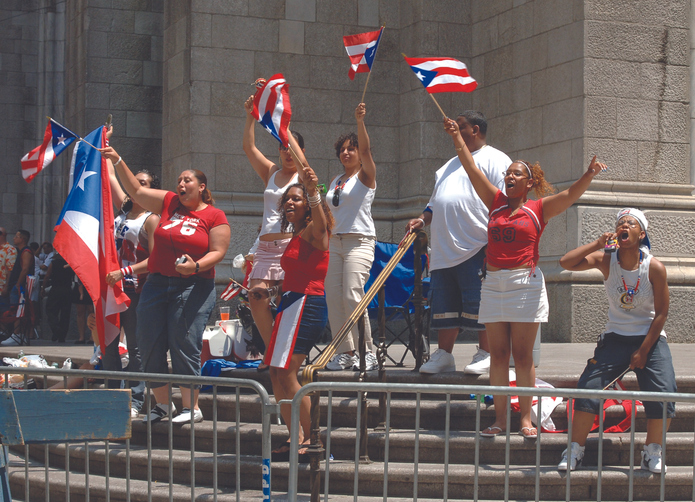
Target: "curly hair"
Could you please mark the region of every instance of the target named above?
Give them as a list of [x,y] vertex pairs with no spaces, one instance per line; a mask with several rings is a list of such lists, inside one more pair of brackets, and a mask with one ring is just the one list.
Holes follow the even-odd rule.
[[532,164],[523,160],[515,160],[514,163],[519,163],[523,165],[531,171],[533,183],[533,190],[536,197],[540,199],[541,198],[552,194],[557,191],[545,178],[544,173],[538,162]]
[[[287,220],[284,208],[285,203],[289,200],[289,191],[293,188],[301,188],[304,202],[308,210],[305,216],[305,225],[312,221],[311,214],[311,208],[308,200],[306,188],[302,183],[296,183],[289,186],[283,194],[278,204],[278,210],[281,215],[281,232],[286,233],[292,224]],[[326,225],[329,235],[334,225],[334,219],[330,210],[323,197],[321,200],[321,206],[324,212],[326,219]]]
[[355,147],[356,149],[359,148],[358,139],[357,135],[353,132],[349,132],[340,136],[336,142],[334,146],[336,153],[336,157],[340,158],[340,154],[342,150],[343,144],[347,141],[349,141],[349,145]]

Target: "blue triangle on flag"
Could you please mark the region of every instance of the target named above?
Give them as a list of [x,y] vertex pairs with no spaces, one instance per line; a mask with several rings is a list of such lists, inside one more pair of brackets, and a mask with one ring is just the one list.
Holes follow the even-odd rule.
[[437,75],[437,71],[427,70],[415,67],[411,67],[415,73],[417,77],[421,82],[426,89]]
[[269,111],[264,114],[260,123],[265,127],[267,131],[275,137],[278,141],[282,142],[278,134],[274,124],[272,118],[270,111]]

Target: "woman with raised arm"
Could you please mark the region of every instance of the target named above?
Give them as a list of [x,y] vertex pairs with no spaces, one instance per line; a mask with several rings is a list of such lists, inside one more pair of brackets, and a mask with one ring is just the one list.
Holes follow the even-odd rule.
[[[376,233],[371,211],[376,189],[376,166],[371,154],[370,141],[365,124],[366,106],[361,102],[354,111],[357,124],[357,135],[353,132],[340,136],[334,145],[336,154],[343,166],[343,172],[331,181],[326,197],[335,219],[335,224],[330,242],[330,259],[326,282],[326,297],[331,330],[334,336],[352,313],[364,295],[364,287],[368,279],[374,256]],[[357,323],[326,366],[327,370],[359,369],[359,359],[356,353],[359,339]],[[374,352],[369,320],[365,311],[364,333],[366,341],[365,361],[367,370],[377,369],[378,363]]]
[[[331,213],[317,188],[318,178],[309,166],[303,168],[304,183],[293,184],[286,190],[279,203],[283,232],[291,227],[293,236],[282,257],[282,265],[285,272],[282,296],[271,339],[266,351],[264,362],[269,365],[273,391],[276,401],[291,400],[301,386],[297,378],[297,372],[323,331],[327,322],[327,310],[324,292],[324,283],[329,260],[329,239],[333,222]],[[310,399],[306,395],[301,404],[300,415],[301,427],[299,441],[304,447],[300,449],[300,455],[305,455],[310,436]],[[248,295],[259,299],[278,294],[278,287],[266,288],[255,286]],[[273,461],[286,461],[289,457],[289,441],[273,452]],[[291,412],[289,404],[281,404],[281,413],[287,426],[291,428]],[[291,139],[290,142],[295,149],[296,142]],[[300,153],[301,162],[305,161]]]
[[[130,307],[119,315],[128,348],[129,362],[124,371],[137,373],[142,372],[141,360],[136,336],[137,322],[137,308],[142,290],[147,278],[148,259],[153,250],[154,244],[153,235],[160,221],[159,215],[146,210],[126,194],[119,183],[112,162],[107,159],[113,203],[118,212],[114,224],[114,235],[120,268],[108,273],[106,279],[107,283],[112,286],[118,282],[123,280],[123,290],[130,299]],[[103,370],[120,371],[122,367],[118,345],[121,337],[117,337],[111,344],[107,346],[102,358]],[[137,418],[144,403],[145,383],[132,381],[131,385],[131,418]],[[142,187],[157,189],[161,188],[160,179],[145,168],[134,174],[136,179]],[[109,140],[113,131],[112,126],[106,135]],[[118,385],[118,381],[111,381],[110,385]]]
[[[255,145],[255,125],[256,121],[252,115],[254,98],[252,94],[245,102],[246,119],[243,136],[243,149],[253,168],[261,179],[265,188],[263,196],[264,206],[262,227],[258,239],[259,245],[254,255],[253,268],[249,277],[249,288],[257,287],[264,288],[280,286],[285,273],[280,264],[281,257],[292,237],[292,233],[281,229],[278,203],[283,194],[289,186],[300,181],[301,175],[288,148],[279,145],[280,166],[268,159]],[[249,303],[254,321],[265,344],[269,344],[273,326],[273,319],[270,307],[270,298],[249,298]],[[304,151],[304,140],[300,133],[292,131],[298,150]],[[268,369],[264,364],[259,366],[259,370]]]
[[[540,322],[548,322],[548,303],[543,274],[537,267],[539,256],[538,247],[541,235],[549,220],[565,211],[586,191],[594,177],[607,167],[594,157],[584,175],[566,190],[553,195],[554,189],[546,180],[540,165],[518,160],[512,163],[507,170],[504,178],[506,194],[491,183],[477,167],[454,121],[446,118],[444,122],[445,131],[452,137],[457,154],[478,195],[489,210],[486,276],[482,284],[479,322],[486,325],[491,351],[490,384],[494,386],[508,386],[510,353],[514,358],[518,387],[535,387],[535,369],[533,359],[533,348]],[[484,438],[506,433],[506,396],[494,396],[496,421],[480,433]],[[531,420],[531,397],[519,397],[521,412],[519,434],[528,439],[536,438],[537,430]],[[527,197],[532,189],[538,200],[532,200]]]
[[[677,389],[671,354],[663,328],[667,318],[669,307],[669,292],[665,266],[650,254],[650,245],[647,235],[648,221],[643,212],[634,208],[626,208],[619,211],[616,218],[615,232],[604,233],[596,240],[567,253],[560,261],[561,267],[573,271],[597,269],[602,273],[608,301],[608,322],[603,333],[599,337],[593,358],[589,360],[577,384],[578,388],[601,390],[629,368],[635,371],[640,391],[676,393]],[[666,403],[666,430],[675,414],[675,403],[643,401],[647,421],[647,434],[642,453],[641,468],[656,473],[667,470],[662,458],[663,407]],[[562,471],[573,470],[580,465],[584,455],[585,443],[601,405],[599,399],[575,399],[570,452],[566,449],[557,468]],[[617,249],[606,253],[606,244],[609,239],[616,243]]]
[[[175,192],[150,188],[141,185],[112,146],[100,149],[105,158],[111,160],[130,197],[144,209],[161,215],[160,223],[153,234],[154,244],[148,263],[149,276],[142,290],[137,311],[138,321],[136,334],[144,371],[148,373],[168,373],[167,352],[170,351],[173,373],[181,375],[200,375],[202,339],[204,329],[215,303],[214,268],[224,257],[230,241],[230,229],[225,213],[216,208],[204,174],[196,169],[185,170],[179,175]],[[198,405],[198,389],[190,390],[181,385],[183,409],[173,423],[199,422],[204,419]],[[154,422],[176,412],[175,407],[168,401],[168,385],[153,383],[153,391],[157,404],[145,419]]]

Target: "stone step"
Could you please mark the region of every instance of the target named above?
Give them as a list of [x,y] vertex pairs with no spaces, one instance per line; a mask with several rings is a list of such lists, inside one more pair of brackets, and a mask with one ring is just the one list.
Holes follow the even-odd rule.
[[[629,465],[630,432],[605,434],[603,441],[603,465]],[[667,436],[668,465],[693,465],[693,433],[670,432]],[[444,431],[422,429],[419,433],[419,461],[425,463],[444,463]],[[389,435],[389,458],[395,462],[414,462],[415,430],[393,429]],[[450,431],[449,442],[449,463],[474,463],[475,432]],[[348,428],[334,428],[331,433],[331,453],[335,459],[354,460],[355,444],[355,430]],[[567,444],[567,435],[563,433],[543,433],[541,437],[541,465],[556,465]],[[537,443],[512,432],[509,439],[512,464],[535,464]],[[262,444],[262,431],[260,425],[251,423],[242,423],[239,430],[240,454],[245,455],[260,455]],[[480,438],[479,463],[505,464],[506,435],[494,438]],[[218,422],[217,437],[219,453],[234,453],[236,446],[236,427],[234,423]],[[195,446],[197,451],[211,452],[213,448],[213,422],[206,421],[195,425]],[[371,460],[384,461],[386,433],[368,429],[368,455]],[[190,425],[172,426],[172,448],[189,451],[191,443]],[[152,426],[151,445],[156,448],[169,448],[169,426],[165,421]],[[589,436],[585,458],[586,465],[597,465],[598,445],[598,433]],[[271,425],[272,448],[277,448],[288,439],[286,426]],[[146,445],[147,429],[144,424],[133,423],[131,445]],[[635,464],[639,463],[646,433],[635,432]],[[321,440],[324,445],[328,445],[327,430],[321,429]]]
[[[389,462],[387,477],[384,463],[373,462],[358,466],[360,496],[380,497],[387,481],[389,497],[414,497],[415,475],[417,475],[417,497],[442,498],[444,469],[441,464],[418,464],[417,471],[413,463]],[[527,500],[535,496],[536,473],[539,474],[540,500],[561,500],[565,497],[566,475],[549,466],[515,465],[508,469],[509,499]],[[501,501],[505,495],[505,468],[498,466],[480,465],[478,469],[478,498]],[[666,500],[687,500],[692,494],[693,466],[670,466],[665,476]],[[453,464],[448,468],[448,496],[452,499],[473,499],[475,466]],[[602,500],[625,500],[629,487],[629,468],[612,466],[602,471]],[[583,467],[571,473],[571,500],[596,500],[598,473],[596,469]],[[330,492],[345,495],[352,494],[355,481],[355,464],[351,461],[332,461],[329,466]],[[658,500],[660,492],[660,476],[637,468],[633,471],[634,485],[633,500]],[[258,457],[243,456],[239,460],[239,464],[243,489],[260,489],[260,467]],[[196,494],[205,490],[212,480],[212,455],[197,453],[195,462]],[[218,477],[221,489],[229,493],[233,488],[236,477],[236,458],[230,456],[218,456]],[[155,450],[152,460],[153,478],[158,480],[157,491],[168,494],[168,458]],[[173,468],[177,486],[183,485],[190,477],[190,453],[174,451]],[[97,480],[104,474],[103,449],[90,447],[90,486],[104,486]],[[131,472],[140,492],[146,483],[141,478],[146,469],[146,455],[137,450],[131,452]],[[119,474],[119,456],[124,458],[124,453],[113,448],[111,452],[110,491],[114,492],[124,487],[124,481],[116,478]],[[287,490],[288,462],[273,464],[272,485],[275,491]],[[309,488],[309,464],[299,464],[298,491],[306,493]],[[65,452],[57,445],[52,447],[51,466],[59,466]],[[78,456],[70,463],[72,471],[80,471],[79,453],[83,446],[71,447]],[[42,468],[33,468],[29,481],[34,488],[33,475],[38,481],[45,475]],[[78,484],[85,485],[81,475],[71,475],[70,487],[79,490]],[[23,469],[11,470],[11,481],[18,484],[23,476]],[[65,474],[55,470],[55,486],[65,485]],[[43,448],[36,448],[39,458],[43,453]],[[326,463],[322,462],[321,469],[325,475]],[[77,495],[70,500],[80,500]]]
[[[475,429],[476,401],[469,400],[452,400],[450,404],[450,430],[471,430]],[[415,401],[411,399],[392,399],[390,403],[390,424],[392,428],[399,428],[411,429],[415,427]],[[355,397],[334,397],[332,409],[332,426],[337,427],[354,427],[356,421],[357,401]],[[429,429],[445,429],[446,402],[430,400],[421,400],[420,423],[426,424]],[[675,432],[692,431],[695,420],[695,403],[677,403],[677,415],[671,422],[670,431]],[[239,398],[240,421],[261,423],[261,400],[255,395],[242,395]],[[234,421],[236,416],[236,396],[227,394],[218,394],[217,406],[218,420]],[[379,415],[379,397],[370,393],[368,400],[368,425],[373,428],[378,425]],[[611,426],[621,421],[626,416],[622,406],[615,405],[608,408],[605,415],[605,427]],[[551,416],[558,430],[567,429],[567,402],[565,401],[556,408]],[[199,404],[207,421],[212,419],[213,400],[211,395],[200,394]],[[491,403],[481,405],[481,428],[494,421],[494,408]],[[636,431],[645,430],[646,422],[643,407],[637,406]],[[327,417],[328,397],[321,396],[321,425],[326,427]],[[516,431],[519,427],[519,414],[512,412],[511,417],[511,430]],[[181,406],[179,395],[175,392],[174,401],[180,410]]]

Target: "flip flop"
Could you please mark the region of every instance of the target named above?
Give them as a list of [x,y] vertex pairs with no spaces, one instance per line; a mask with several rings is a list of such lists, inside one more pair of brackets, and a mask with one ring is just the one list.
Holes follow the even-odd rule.
[[288,461],[290,454],[290,440],[287,440],[287,442],[283,443],[280,447],[275,450],[271,451],[271,460],[275,462]]
[[[480,436],[483,437],[493,437],[506,434],[506,431],[505,431],[499,427],[495,426],[490,426],[480,432]],[[485,431],[489,431],[490,432],[485,432]]]
[[522,427],[519,431],[519,435],[523,436],[526,439],[536,439],[537,437],[537,428],[535,427]]

